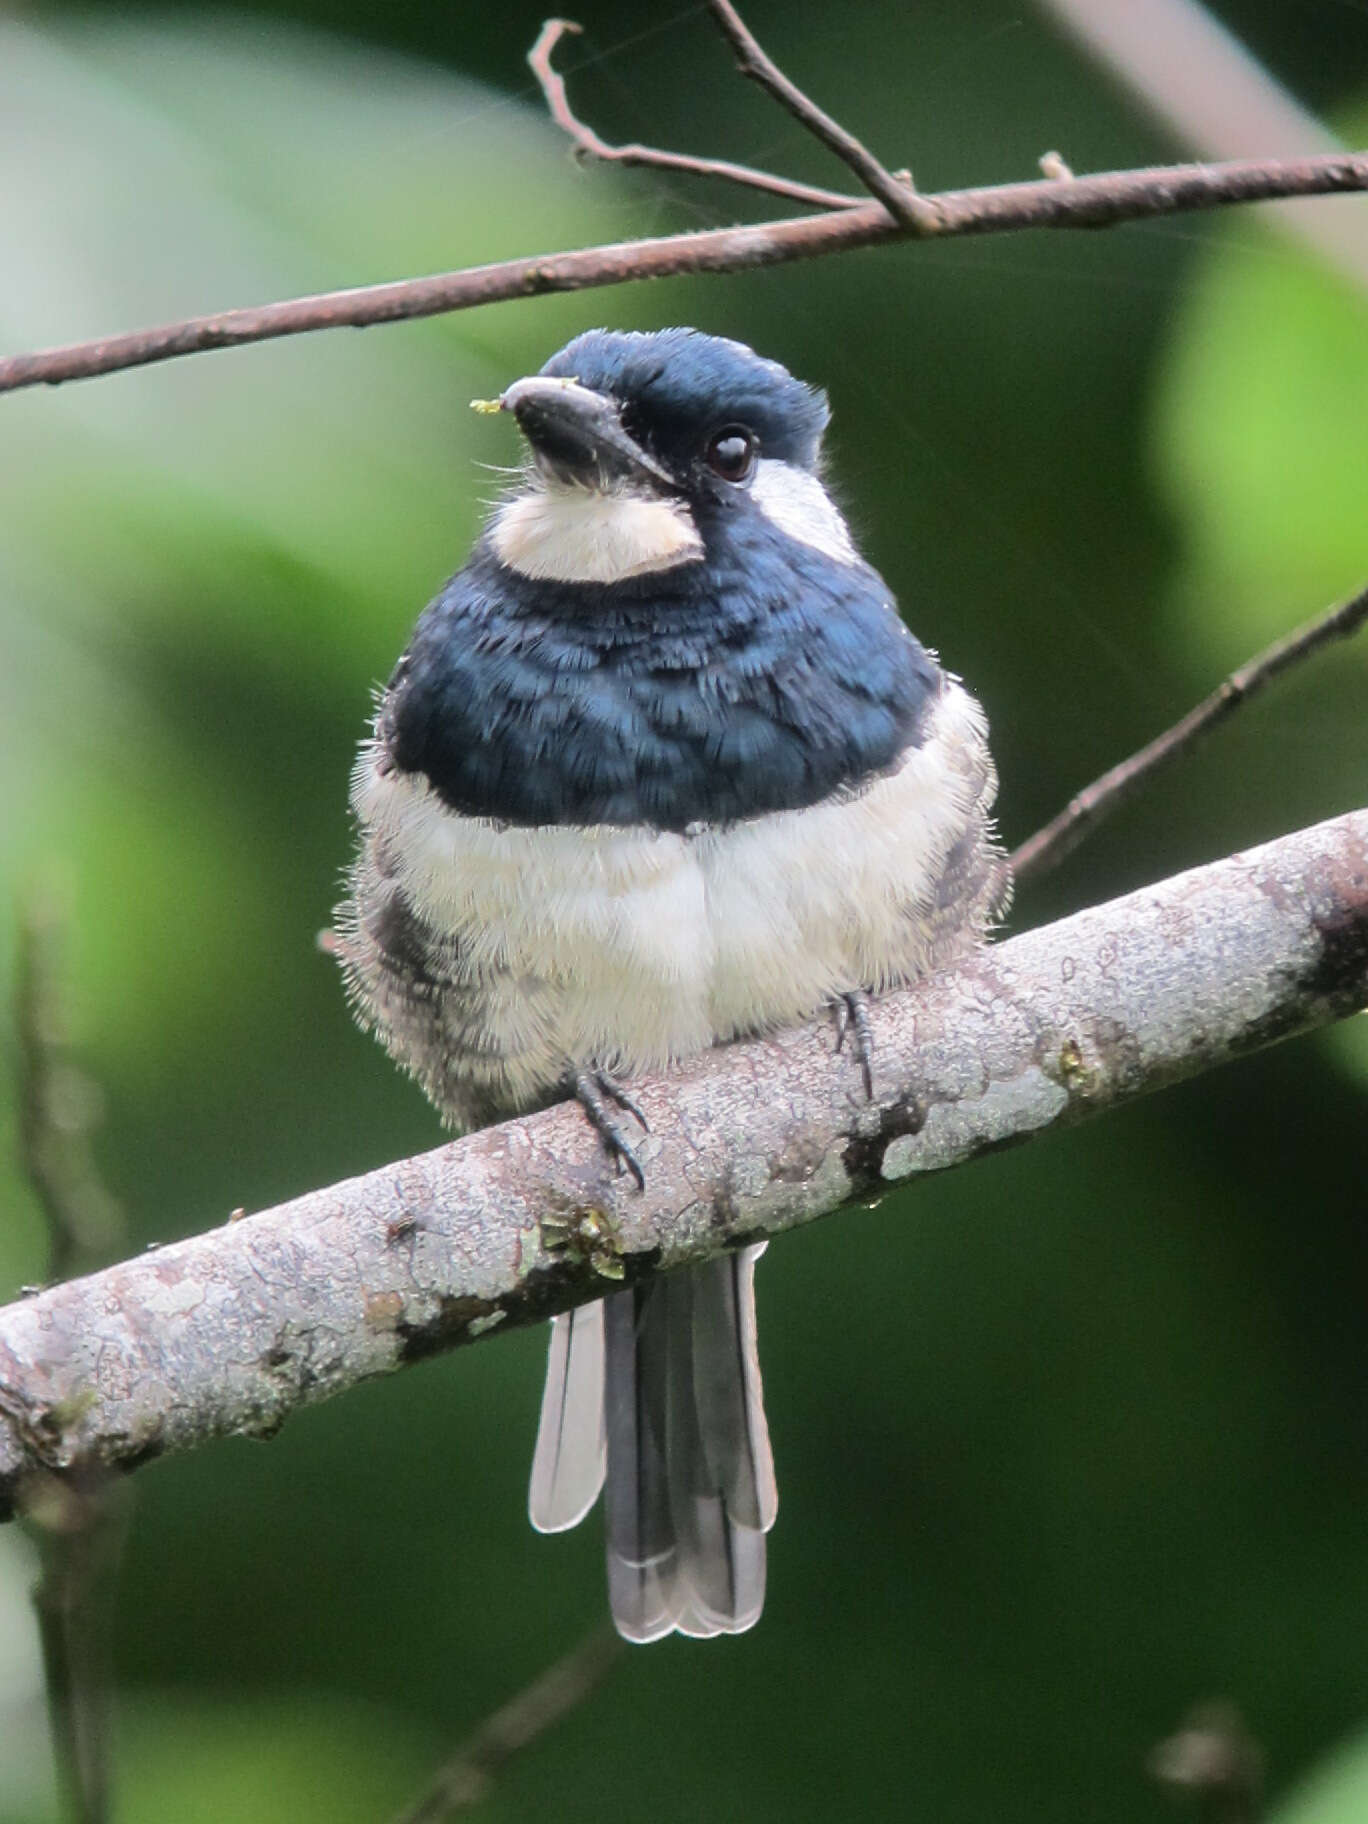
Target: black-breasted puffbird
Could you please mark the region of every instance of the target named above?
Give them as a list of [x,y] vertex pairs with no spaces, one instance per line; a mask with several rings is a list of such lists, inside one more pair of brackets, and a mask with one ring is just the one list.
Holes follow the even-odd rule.
[[[886,584],[861,557],[820,476],[826,397],[743,345],[687,329],[584,333],[495,402],[518,422],[530,459],[458,572],[423,613],[385,691],[352,783],[361,840],[336,943],[355,1010],[457,1129],[576,1096],[615,1163],[641,1179],[630,1078],[724,1041],[802,1020],[832,1003],[848,1022],[869,1083],[868,996],[946,965],[980,940],[1005,901],[1008,874],[990,822],[995,780],[981,708],[904,627]],[[529,1502],[534,1526],[554,1531],[577,1523],[605,1485],[608,1579],[615,1625],[630,1640],[743,1631],[759,1618],[776,1491],[756,1357],[752,1248],[662,1277],[555,1319]]]

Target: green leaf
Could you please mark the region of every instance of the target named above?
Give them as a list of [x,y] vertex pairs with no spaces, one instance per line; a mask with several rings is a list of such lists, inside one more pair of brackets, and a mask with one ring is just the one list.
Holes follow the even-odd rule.
[[118,1817],[144,1824],[370,1824],[394,1814],[412,1790],[421,1786],[437,1750],[390,1714],[370,1706],[291,1688],[276,1705],[264,1702],[192,1703],[178,1697],[144,1698],[125,1720],[120,1766]]
[[[1155,476],[1179,530],[1185,560],[1172,595],[1168,632],[1176,651],[1189,654],[1206,674],[1241,657],[1368,582],[1368,290],[1273,229],[1237,222],[1221,233],[1187,291],[1155,393],[1152,433]],[[1359,642],[1344,662],[1368,667],[1368,642]]]
[[1361,1824],[1368,1815],[1368,1734],[1368,1730],[1335,1750],[1270,1813],[1269,1824]]

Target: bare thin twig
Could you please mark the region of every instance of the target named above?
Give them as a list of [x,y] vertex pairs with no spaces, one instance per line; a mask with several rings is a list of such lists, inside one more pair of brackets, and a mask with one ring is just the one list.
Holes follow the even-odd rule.
[[20,1082],[19,1113],[20,1162],[45,1218],[49,1246],[48,1277],[58,1280],[116,1252],[124,1232],[122,1212],[96,1171],[90,1138],[101,1108],[98,1086],[78,1067],[68,1050],[60,953],[64,923],[53,889],[29,895],[19,908],[19,946],[15,996],[15,1018]]
[[[38,1470],[27,1478],[17,1496],[38,1546],[42,1572],[33,1593],[42,1650],[54,1757],[68,1815],[77,1824],[105,1824],[111,1810],[112,1672],[113,1625],[119,1565],[131,1518],[131,1489],[99,1462],[94,1462],[65,1473]],[[124,1237],[123,1213],[97,1173],[89,1140],[100,1106],[97,1088],[78,1068],[68,1051],[66,997],[61,962],[65,923],[56,892],[35,892],[20,906],[15,1018],[21,1079],[20,1160],[48,1223],[50,1272],[55,1279],[104,1262]]]
[[634,1085],[650,1119],[644,1194],[610,1172],[573,1104],[522,1117],[0,1309],[0,1516],[36,1467],[56,1473],[90,1461],[130,1466],[231,1433],[273,1434],[294,1409],[427,1356],[601,1297],[605,1288],[710,1257],[994,1150],[1078,1121],[1368,1004],[1368,810],[1357,811],[977,952],[959,968],[879,999],[870,1009],[875,1044],[874,1101],[864,1100],[856,1061],[834,1053],[830,1021],[710,1052]]
[[1368,620],[1368,593],[1368,588],[1277,641],[1230,674],[1218,688],[1169,729],[1092,782],[1072,799],[1065,809],[1017,848],[1010,859],[1015,880],[1044,873],[1061,863],[1103,819],[1112,814],[1151,774],[1181,755],[1282,674],[1333,641],[1353,636]]
[[861,198],[792,180],[734,162],[671,152],[637,143],[612,146],[576,116],[570,106],[564,80],[552,65],[553,54],[565,35],[581,33],[582,27],[569,19],[551,18],[545,22],[527,60],[540,85],[552,120],[568,134],[578,152],[601,162],[673,171],[694,176],[720,179],[790,200],[830,209],[857,205]]
[[132,1517],[132,1486],[98,1462],[75,1472],[31,1475],[24,1484],[21,1509],[37,1543],[42,1573],[32,1595],[42,1650],[54,1758],[69,1817],[76,1824],[106,1824],[112,1811],[113,1669],[114,1628],[120,1565]]
[[[40,384],[54,385],[197,353],[315,331],[421,318],[515,298],[596,288],[685,274],[726,273],[824,256],[905,238],[908,231],[877,204],[864,204],[819,215],[627,242],[501,262],[438,275],[354,288],[197,317],[150,329],[0,359],[0,393]],[[1296,160],[1172,166],[946,192],[920,198],[936,215],[936,235],[946,238],[1037,229],[1091,228],[1278,198],[1368,191],[1368,151]]]
[[395,1824],[435,1824],[476,1804],[486,1793],[491,1779],[506,1762],[591,1697],[620,1658],[625,1644],[607,1624],[595,1628],[565,1655],[542,1671],[527,1687],[483,1721],[452,1758],[440,1768],[425,1792],[396,1818]]
[[709,9],[733,48],[742,74],[758,83],[847,166],[904,230],[913,234],[939,234],[940,223],[934,206],[915,192],[909,177],[890,174],[862,142],[810,99],[765,53],[729,0],[708,0]]

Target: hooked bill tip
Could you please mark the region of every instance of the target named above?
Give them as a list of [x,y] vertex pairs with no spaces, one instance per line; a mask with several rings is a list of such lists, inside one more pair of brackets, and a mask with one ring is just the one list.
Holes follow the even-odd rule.
[[573,377],[558,377],[532,376],[528,379],[515,381],[496,399],[474,399],[469,402],[472,410],[482,414],[495,414],[506,411],[515,411],[523,396],[535,388],[544,393],[550,389],[579,390],[579,381]]

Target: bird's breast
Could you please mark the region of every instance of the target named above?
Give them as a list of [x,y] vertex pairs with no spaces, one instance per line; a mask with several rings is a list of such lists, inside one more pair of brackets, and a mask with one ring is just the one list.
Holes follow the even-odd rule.
[[514,575],[487,539],[421,618],[385,699],[383,733],[397,766],[425,779],[450,811],[524,827],[644,826],[679,833],[696,823],[729,824],[777,811],[815,805],[848,783],[884,772],[913,740],[941,687],[940,669],[900,623],[886,588],[873,572],[781,534],[772,520],[753,506],[716,530],[707,564],[685,562],[612,587]]
[[609,825],[512,827],[452,812],[420,776],[395,769],[377,743],[362,753],[353,793],[372,872],[458,963],[463,984],[481,1000],[488,1048],[520,1052],[527,1073],[555,1081],[567,1059],[611,1061],[628,1071],[657,1066],[734,1035],[788,1023],[811,1013],[837,993],[909,979],[935,965],[950,933],[972,924],[972,905],[948,921],[938,893],[949,860],[968,833],[985,858],[992,775],[978,706],[949,682],[921,741],[881,776],[810,806],[681,832]]

